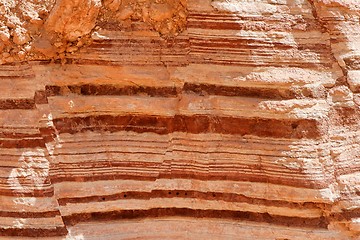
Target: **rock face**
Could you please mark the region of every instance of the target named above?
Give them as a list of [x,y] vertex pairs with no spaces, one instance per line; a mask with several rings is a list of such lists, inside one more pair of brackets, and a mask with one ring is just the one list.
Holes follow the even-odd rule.
[[0,0],[0,175],[0,239],[21,239],[25,237],[52,239],[333,239],[360,239],[360,107],[360,9],[358,0],[101,0]]

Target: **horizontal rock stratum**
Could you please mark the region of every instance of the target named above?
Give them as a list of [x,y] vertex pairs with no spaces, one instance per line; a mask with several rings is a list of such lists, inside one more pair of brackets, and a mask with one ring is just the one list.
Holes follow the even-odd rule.
[[94,239],[188,239],[335,240],[360,239],[360,2],[356,0],[77,0],[0,0],[0,239],[25,239],[32,238],[77,240]]

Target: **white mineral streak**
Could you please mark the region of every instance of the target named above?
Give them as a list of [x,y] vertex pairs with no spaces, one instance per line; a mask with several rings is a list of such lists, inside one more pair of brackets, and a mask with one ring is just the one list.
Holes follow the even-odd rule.
[[66,236],[65,240],[85,240],[85,239],[84,235],[80,233],[81,234],[75,234],[71,232],[73,231],[69,230],[68,234]]
[[[8,183],[14,191],[18,193],[18,197],[12,201],[16,204],[26,206],[35,206],[36,202],[36,198],[32,197],[26,197],[22,195],[33,192],[36,190],[42,190],[45,182],[49,176],[50,163],[48,157],[52,160],[54,159],[54,152],[56,148],[61,148],[61,140],[57,131],[54,126],[52,114],[51,113],[47,115],[47,121],[46,125],[54,130],[55,134],[53,138],[54,142],[49,142],[45,144],[46,146],[47,154],[43,149],[39,148],[23,152],[19,159],[20,167],[12,169],[12,170],[8,178]],[[25,224],[27,220],[22,218],[14,219],[13,227],[20,228]]]
[[38,149],[34,151],[27,151],[23,153],[19,159],[20,167],[13,169],[8,179],[8,182],[14,190],[20,193],[30,193],[36,189],[40,190],[43,186],[43,184],[48,176],[49,170],[49,161],[46,159],[44,149]]

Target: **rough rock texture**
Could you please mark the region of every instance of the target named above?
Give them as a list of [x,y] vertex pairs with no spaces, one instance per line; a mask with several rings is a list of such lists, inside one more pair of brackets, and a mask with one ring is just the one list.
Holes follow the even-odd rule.
[[360,108],[360,6],[358,0],[61,0],[0,0],[0,239],[31,237],[50,239],[316,239],[360,239]]

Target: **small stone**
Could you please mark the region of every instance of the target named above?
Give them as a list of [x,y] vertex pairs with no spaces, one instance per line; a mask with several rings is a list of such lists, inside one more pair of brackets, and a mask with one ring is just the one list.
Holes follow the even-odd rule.
[[0,14],[3,15],[5,14],[6,10],[5,6],[1,5],[0,8]]
[[63,53],[61,53],[57,56],[61,59],[64,59],[65,58],[65,54]]
[[126,6],[124,7],[118,11],[118,12],[116,16],[116,17],[118,20],[122,20],[129,19],[134,12],[134,10],[130,7],[132,6]]
[[20,60],[24,60],[26,56],[26,52],[24,51],[19,51],[18,56]]
[[160,21],[164,21],[166,19],[170,19],[173,13],[173,11],[170,5],[166,3],[162,4],[152,4],[150,8],[150,15],[152,20],[160,22]]
[[14,60],[14,57],[10,56],[6,58],[5,57],[6,62],[10,62],[8,63],[14,62],[15,58]]
[[10,53],[6,52],[5,52],[1,55],[5,58],[10,57]]
[[7,27],[11,28],[15,28],[16,26],[12,21],[8,21],[6,24]]
[[44,21],[41,19],[39,18],[35,18],[37,19],[31,19],[30,22],[31,23],[35,25],[35,26],[39,26],[43,25]]
[[9,42],[10,37],[10,33],[9,29],[5,26],[1,26],[3,27],[0,27],[0,39],[4,42],[6,43]]
[[28,45],[26,45],[24,46],[24,50],[28,52],[31,51],[32,47],[29,43]]
[[62,42],[55,42],[54,45],[54,46],[58,48],[64,45],[63,44]]
[[74,46],[71,46],[67,48],[66,51],[67,52],[72,53],[78,50],[78,47]]
[[82,47],[84,45],[82,41],[80,41],[75,45],[78,47]]
[[63,45],[59,47],[58,46],[57,51],[58,53],[62,53],[66,51],[67,47],[66,49],[66,45]]
[[25,29],[21,28],[16,28],[13,35],[13,40],[15,44],[22,45],[30,41],[31,39],[29,35]]

